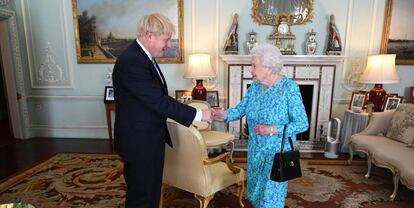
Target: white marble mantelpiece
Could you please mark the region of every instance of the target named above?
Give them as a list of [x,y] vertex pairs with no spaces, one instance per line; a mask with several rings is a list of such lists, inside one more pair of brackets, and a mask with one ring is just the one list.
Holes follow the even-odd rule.
[[[338,64],[343,62],[345,58],[344,56],[338,56],[318,55],[287,55],[283,56],[284,59],[287,64]],[[220,55],[221,59],[228,64],[251,64],[251,55]]]
[[[326,134],[327,124],[331,117],[333,95],[335,79],[335,74],[338,68],[342,67],[345,58],[344,56],[308,55],[284,55],[285,63],[281,73],[294,80],[300,85],[312,85],[313,89],[311,113],[309,122],[310,124],[309,141],[319,141],[322,136],[321,133]],[[227,88],[228,92],[227,107],[233,107],[237,105],[245,94],[247,90],[247,86],[252,82],[252,77],[249,70],[251,67],[251,55],[219,55],[226,64],[228,79]],[[244,117],[242,120],[229,123],[229,131],[234,134],[238,139],[245,122]]]

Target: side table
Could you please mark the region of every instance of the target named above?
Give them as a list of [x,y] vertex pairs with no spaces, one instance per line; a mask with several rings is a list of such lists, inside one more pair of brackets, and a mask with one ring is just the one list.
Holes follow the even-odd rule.
[[116,107],[114,102],[105,102],[105,106],[106,114],[107,125],[109,137],[109,143],[111,152],[113,152],[113,142],[112,125],[112,118],[111,113],[116,110]]
[[367,127],[369,120],[370,114],[365,112],[358,113],[354,112],[351,110],[346,110],[344,116],[343,120],[343,124],[341,132],[341,152],[349,152],[349,145],[350,139],[353,134],[358,133],[365,129]]

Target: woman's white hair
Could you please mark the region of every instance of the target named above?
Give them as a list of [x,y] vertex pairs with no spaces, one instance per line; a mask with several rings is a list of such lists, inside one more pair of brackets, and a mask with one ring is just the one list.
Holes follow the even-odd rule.
[[260,58],[259,59],[260,63],[264,66],[269,68],[272,69],[272,73],[280,73],[281,70],[283,66],[283,59],[282,55],[280,51],[276,46],[268,44],[262,44],[264,45],[259,45],[253,48],[251,52],[252,56]]
[[157,36],[162,35],[171,35],[175,33],[175,28],[173,23],[165,16],[161,14],[155,13],[147,15],[146,15],[140,19],[137,25],[137,29],[136,33],[137,37],[141,37],[145,36],[147,32],[149,32],[153,33]]

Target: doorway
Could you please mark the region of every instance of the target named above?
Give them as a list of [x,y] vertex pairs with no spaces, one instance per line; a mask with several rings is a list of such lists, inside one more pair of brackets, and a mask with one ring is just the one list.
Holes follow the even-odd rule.
[[8,104],[5,92],[4,78],[3,74],[4,66],[3,68],[1,53],[0,54],[0,146],[7,144],[14,143],[15,141],[12,135],[9,120],[7,102]]

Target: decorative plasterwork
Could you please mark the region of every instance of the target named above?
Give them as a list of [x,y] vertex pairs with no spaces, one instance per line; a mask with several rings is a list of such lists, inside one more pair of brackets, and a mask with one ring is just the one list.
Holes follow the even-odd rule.
[[350,70],[346,72],[344,80],[343,85],[344,88],[350,91],[359,90],[361,89],[366,85],[359,83],[359,79],[362,74],[364,70],[365,62],[363,58],[351,58],[350,61],[351,65],[351,69]]
[[8,5],[10,1],[8,0],[0,0],[0,6],[4,6]]
[[66,80],[67,82],[67,77],[64,70],[56,63],[54,54],[51,50],[50,43],[48,43],[48,44],[44,50],[43,55],[43,60],[39,68],[38,69],[36,78],[38,83],[41,85],[52,85],[61,83],[65,83]]
[[69,28],[67,19],[71,17],[67,15],[66,2],[64,1],[59,3],[59,9],[63,15],[59,17],[59,30],[55,32],[62,33],[61,39],[57,40],[47,37],[42,37],[42,39],[53,40],[50,42],[46,42],[42,43],[38,41],[35,41],[38,36],[45,36],[41,32],[37,32],[36,28],[33,28],[33,21],[36,21],[36,15],[31,16],[30,12],[34,2],[27,0],[22,5],[22,13],[26,39],[30,75],[31,87],[34,88],[72,88],[73,86],[72,73],[73,69],[71,51],[69,46],[70,42],[68,35]]

